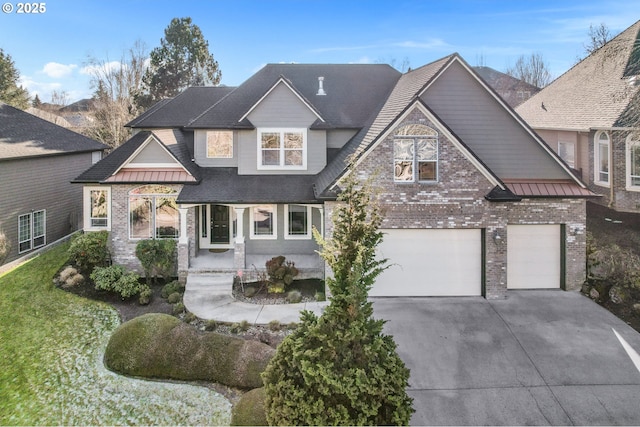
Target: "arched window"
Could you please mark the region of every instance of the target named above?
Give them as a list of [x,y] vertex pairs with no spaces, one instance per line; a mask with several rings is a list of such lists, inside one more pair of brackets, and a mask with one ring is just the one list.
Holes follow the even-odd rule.
[[394,135],[393,143],[394,151],[394,182],[436,182],[438,179],[438,135],[435,130],[425,125],[419,124],[412,124],[400,127]]
[[605,185],[609,186],[609,173],[610,151],[610,139],[608,133],[604,131],[596,133],[594,140],[594,180],[596,184]]
[[640,189],[640,133],[635,132],[628,135],[626,142],[627,162],[627,187],[632,188],[636,190]]
[[145,185],[134,189],[129,192],[129,235],[131,239],[168,238],[179,238],[179,213],[176,201],[177,195],[177,191],[169,187],[161,185]]

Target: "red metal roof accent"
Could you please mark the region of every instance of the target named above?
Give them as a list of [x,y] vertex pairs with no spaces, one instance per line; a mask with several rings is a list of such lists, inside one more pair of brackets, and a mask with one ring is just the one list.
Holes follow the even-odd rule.
[[503,181],[509,189],[516,195],[526,197],[592,197],[597,195],[588,189],[582,187],[573,181],[565,180],[529,180],[513,179]]
[[113,175],[106,180],[106,182],[116,183],[117,182],[148,182],[159,183],[196,182],[195,178],[184,170],[179,168],[163,169],[150,169],[130,168],[132,169],[122,168],[117,174]]

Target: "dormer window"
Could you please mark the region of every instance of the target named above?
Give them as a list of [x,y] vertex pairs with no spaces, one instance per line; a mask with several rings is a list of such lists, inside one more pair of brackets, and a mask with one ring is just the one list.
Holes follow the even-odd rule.
[[258,169],[298,169],[302,170],[306,169],[306,129],[292,128],[288,129],[258,129]]
[[393,140],[394,158],[394,182],[437,182],[438,178],[438,136],[435,130],[427,126],[418,124],[402,126],[396,133]]

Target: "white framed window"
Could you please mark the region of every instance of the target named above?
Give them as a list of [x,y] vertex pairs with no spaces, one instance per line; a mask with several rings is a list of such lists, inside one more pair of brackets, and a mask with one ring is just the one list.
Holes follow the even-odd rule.
[[158,185],[145,185],[134,189],[129,192],[129,239],[169,238],[179,238],[180,228],[180,220],[178,208],[176,200],[177,196],[177,191],[169,187]]
[[640,191],[640,133],[630,133],[626,140],[626,185],[627,189],[635,191]]
[[609,135],[603,131],[596,134],[594,140],[594,183],[600,185],[605,186],[609,186],[609,176],[610,154],[610,140]]
[[558,144],[558,153],[561,159],[565,161],[569,167],[574,168],[575,166],[575,145],[573,142],[559,141]]
[[107,230],[111,229],[111,187],[101,186],[103,187],[84,187],[83,192],[84,216],[84,229],[88,231]]
[[206,131],[206,154],[207,158],[233,158],[233,131]]
[[300,205],[296,204],[285,205],[285,239],[310,239],[312,235],[311,229],[312,221],[311,206]]
[[46,243],[46,210],[33,211],[33,212],[21,215],[18,218],[18,252],[21,253],[44,246]]
[[302,128],[293,128],[271,129],[264,128],[258,130],[258,145],[257,168],[262,170],[273,169],[293,169],[302,170],[306,169],[307,161],[307,130]]
[[250,207],[250,237],[253,239],[277,239],[277,205],[258,205]]
[[427,126],[419,124],[402,126],[395,134],[393,141],[394,163],[394,182],[438,182],[438,135],[435,130]]

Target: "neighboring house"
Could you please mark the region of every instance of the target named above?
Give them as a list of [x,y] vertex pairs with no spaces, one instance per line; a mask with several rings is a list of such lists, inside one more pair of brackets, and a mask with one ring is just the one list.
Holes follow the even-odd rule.
[[475,66],[474,69],[511,107],[515,107],[528,99],[541,90],[537,87],[519,79],[485,66]]
[[85,186],[85,230],[110,230],[114,261],[140,269],[134,253],[138,240],[146,238],[177,238],[180,277],[204,271],[251,271],[272,256],[284,255],[310,274],[323,274],[324,267],[316,253],[312,226],[329,238],[341,180],[349,173],[361,178],[374,177],[384,212],[382,253],[393,265],[379,277],[370,295],[481,295],[490,298],[505,297],[508,288],[578,288],[585,279],[585,198],[593,195],[545,143],[524,122],[456,53],[402,75],[388,65],[330,65],[268,64],[239,87],[195,87],[156,105],[129,124],[137,134],[75,180]]
[[101,155],[106,146],[93,140],[0,102],[0,227],[8,237],[12,248],[5,262],[11,261],[60,238],[81,227],[82,211],[82,189],[69,183],[73,178],[101,159]]
[[527,122],[565,161],[588,184],[590,189],[603,196],[596,201],[620,211],[640,212],[640,25],[638,21],[602,47],[583,60],[520,106],[516,110]]

